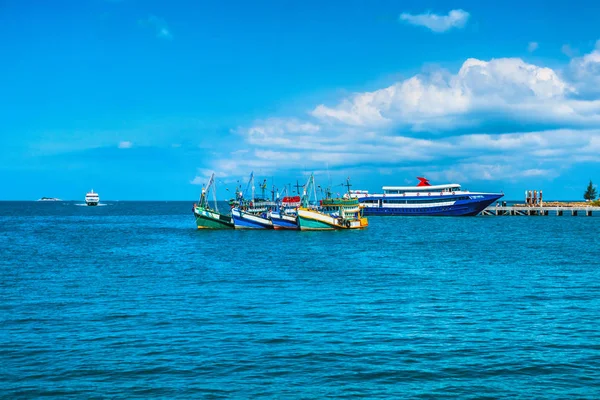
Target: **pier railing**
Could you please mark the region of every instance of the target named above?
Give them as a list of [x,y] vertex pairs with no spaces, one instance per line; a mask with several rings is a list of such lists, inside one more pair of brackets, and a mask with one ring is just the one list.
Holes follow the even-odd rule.
[[558,216],[562,216],[566,214],[570,214],[573,216],[583,215],[588,216],[593,216],[594,212],[600,215],[600,207],[592,206],[540,206],[497,206],[493,205],[488,207],[480,213],[480,215],[489,216],[547,216],[551,214]]

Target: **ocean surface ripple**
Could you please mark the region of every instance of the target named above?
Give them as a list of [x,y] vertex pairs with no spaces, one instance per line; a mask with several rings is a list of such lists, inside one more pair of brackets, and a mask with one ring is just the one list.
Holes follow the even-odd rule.
[[190,202],[108,202],[106,207],[78,207],[73,203],[0,202],[0,398],[115,398],[311,398],[334,397],[399,398],[599,398],[600,392],[600,219],[595,217],[479,217],[467,218],[373,217],[365,231],[313,232],[237,231],[196,231]]

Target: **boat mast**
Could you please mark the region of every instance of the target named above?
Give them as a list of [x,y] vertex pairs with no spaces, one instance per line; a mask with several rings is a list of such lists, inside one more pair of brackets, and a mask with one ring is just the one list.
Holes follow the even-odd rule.
[[266,200],[265,193],[265,191],[267,187],[267,181],[265,178],[262,183],[262,184],[259,185],[261,189],[261,198],[265,200]]
[[352,185],[350,183],[350,178],[348,177],[345,185],[343,185],[347,187],[347,191],[349,195],[350,193],[350,188]]
[[298,179],[297,182],[295,186],[297,194],[300,195],[301,195],[300,188],[301,186],[299,184]]
[[250,176],[249,180],[243,192],[240,197],[240,202],[247,197],[248,190],[251,186],[251,196],[252,194],[251,200],[253,203],[254,199],[254,190],[255,190],[254,186],[254,182],[253,171]]
[[253,173],[252,172],[250,180],[251,184],[251,202],[254,203],[255,190],[254,181]]
[[213,185],[214,188],[212,192],[214,204],[214,209],[217,213],[219,212],[217,202],[216,187],[216,183],[214,180],[214,172],[213,175],[211,178]]
[[314,173],[312,173],[311,176],[311,181],[314,197],[315,202],[317,202],[317,197],[316,186],[314,182]]
[[[315,193],[315,200],[316,198],[316,190],[314,186],[314,177],[312,172],[308,179],[306,184],[303,188],[303,190],[301,200],[301,205],[304,207],[308,207],[310,203],[310,197],[309,193],[311,192],[311,188]],[[298,187],[299,189],[299,185],[297,185]]]
[[200,202],[200,206],[203,207],[208,208],[208,194],[214,182],[214,173],[212,173],[206,186],[202,188],[202,192]]

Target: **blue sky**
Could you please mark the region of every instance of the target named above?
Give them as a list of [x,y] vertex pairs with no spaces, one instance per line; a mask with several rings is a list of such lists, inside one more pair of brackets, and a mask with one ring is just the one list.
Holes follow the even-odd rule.
[[413,184],[416,176],[428,176],[433,183],[456,182],[471,190],[504,191],[508,198],[520,198],[525,189],[543,189],[546,199],[580,199],[589,178],[600,182],[600,30],[597,21],[599,2],[361,1],[281,1],[231,2],[102,0],[42,2],[7,0],[0,3],[0,115],[3,122],[0,128],[0,199],[35,199],[44,195],[79,200],[92,186],[105,199],[195,199],[208,174],[216,171],[222,190],[247,177],[251,171],[282,186],[315,170],[322,183],[338,183],[350,175],[356,188],[376,190],[382,185]]

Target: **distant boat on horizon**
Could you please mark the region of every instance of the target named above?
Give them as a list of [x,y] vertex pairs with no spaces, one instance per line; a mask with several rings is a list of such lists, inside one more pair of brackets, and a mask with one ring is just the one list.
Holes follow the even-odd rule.
[[86,194],[85,198],[85,202],[87,206],[97,206],[99,202],[99,197],[98,193],[95,193],[92,188],[92,190]]
[[49,202],[53,202],[62,201],[61,199],[52,197],[42,197],[36,201]]

